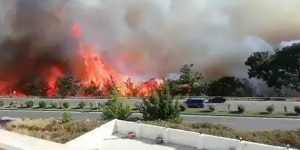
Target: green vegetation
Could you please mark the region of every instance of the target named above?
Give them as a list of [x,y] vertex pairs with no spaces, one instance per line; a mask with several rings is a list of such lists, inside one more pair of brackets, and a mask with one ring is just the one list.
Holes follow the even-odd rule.
[[5,103],[2,101],[0,101],[0,107],[4,107]]
[[70,111],[66,110],[63,114],[62,121],[62,123],[68,123],[73,121],[72,113]]
[[210,112],[214,112],[215,110],[215,106],[214,105],[210,105],[209,104],[208,109]]
[[300,106],[294,106],[294,111],[298,114],[300,114]]
[[171,97],[167,88],[164,87],[160,89],[156,89],[156,92],[147,99],[145,101],[144,99],[142,104],[136,106],[143,115],[143,119],[146,120],[159,120],[157,119],[164,120],[175,119],[179,117],[179,111],[180,113],[179,106],[178,101],[177,101],[174,103]]
[[245,108],[243,104],[242,106],[241,104],[237,106],[237,112],[240,113],[244,113],[245,112]]
[[80,109],[84,109],[86,107],[86,103],[83,101],[81,101],[78,105],[77,107]]
[[250,86],[249,81],[245,79],[241,79],[231,76],[224,76],[217,80],[211,82],[208,87],[207,91],[207,95],[212,96],[252,96],[252,90]]
[[70,96],[75,96],[80,87],[79,81],[75,79],[72,75],[65,75],[59,78],[58,79],[56,85],[57,83],[58,89],[58,95],[63,97]]
[[193,66],[193,64],[187,65],[186,63],[180,70],[179,79],[175,80],[170,80],[166,81],[166,84],[168,87],[172,96],[179,95],[202,95],[205,93],[207,85],[204,81],[203,78],[202,74],[198,73],[200,72],[195,72],[192,70]]
[[57,102],[53,101],[49,103],[51,108],[53,108],[53,109],[57,108],[58,104]]
[[34,106],[34,102],[31,100],[27,101],[26,100],[25,104],[27,108],[32,108]]
[[300,91],[300,63],[299,59],[300,53],[300,43],[285,47],[281,50],[276,50],[273,54],[267,51],[261,52],[255,52],[249,57],[245,63],[249,67],[248,72],[249,78],[256,78],[264,80],[270,86],[280,89],[283,87],[286,87]]
[[271,112],[272,114],[275,109],[274,105],[271,105],[266,107],[266,111],[271,114]]
[[114,119],[127,120],[131,115],[131,109],[129,105],[125,104],[121,98],[120,97],[119,91],[115,88],[112,88],[110,92],[110,98],[106,105],[103,108],[103,117],[106,119]]
[[47,103],[44,101],[40,101],[39,104],[39,108],[46,108],[47,107]]
[[70,107],[70,103],[69,102],[64,102],[62,105],[64,109],[65,107],[65,109]]

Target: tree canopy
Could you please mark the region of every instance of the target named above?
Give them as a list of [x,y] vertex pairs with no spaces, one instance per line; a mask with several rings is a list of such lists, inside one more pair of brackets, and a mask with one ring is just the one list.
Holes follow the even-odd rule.
[[179,79],[175,80],[168,80],[167,83],[169,87],[171,95],[202,95],[205,91],[206,85],[204,81],[203,82],[203,77],[201,73],[197,72],[195,72],[192,70],[193,66],[193,64],[187,65],[186,63],[180,70],[179,75]]
[[300,91],[300,43],[285,47],[280,50],[275,50],[275,53],[265,52],[256,52],[251,55],[245,63],[248,67],[248,72],[249,78],[256,78],[264,80],[268,86],[273,87],[280,89],[283,87],[286,87]]
[[63,76],[59,78],[58,78],[57,82],[58,90],[58,95],[65,97],[66,96],[75,96],[77,92],[80,88],[80,86],[79,81],[74,78],[74,76],[70,75],[65,75]]
[[249,84],[248,80],[244,79],[240,79],[232,76],[225,76],[217,80],[211,82],[207,90],[207,95],[212,96],[251,96],[252,94],[252,90]]

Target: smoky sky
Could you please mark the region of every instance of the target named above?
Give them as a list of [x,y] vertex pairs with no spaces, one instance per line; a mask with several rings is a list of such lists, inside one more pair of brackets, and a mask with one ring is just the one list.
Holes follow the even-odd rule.
[[83,41],[99,44],[99,51],[106,59],[110,63],[126,74],[145,76],[162,76],[179,71],[180,67],[187,63],[194,63],[196,70],[203,73],[208,77],[213,77],[223,75],[235,75],[246,76],[247,72],[243,62],[253,51],[260,51],[271,50],[279,46],[282,41],[298,40],[300,35],[300,0],[242,0],[236,1],[230,0],[140,0],[39,0],[0,0],[0,38],[1,42],[0,51],[0,77],[4,77],[6,72],[14,74],[14,70],[26,69],[23,74],[30,76],[42,72],[44,66],[56,64],[63,66],[67,71],[76,60],[74,43],[68,33],[70,24],[77,22],[84,30]]

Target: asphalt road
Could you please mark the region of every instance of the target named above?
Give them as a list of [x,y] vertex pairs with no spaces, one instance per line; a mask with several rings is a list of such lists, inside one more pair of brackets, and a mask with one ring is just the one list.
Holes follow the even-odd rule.
[[[233,111],[237,109],[237,105],[241,104],[245,106],[246,110],[259,111],[265,111],[267,106],[272,105],[276,106],[275,107],[275,111],[284,111],[284,106],[286,106],[288,111],[293,111],[294,106],[300,106],[300,101],[228,101],[224,103],[208,103],[205,105],[215,105],[216,110],[219,111],[228,111],[228,105],[230,105],[230,110]],[[82,101],[86,102],[87,106],[89,106],[89,103],[93,103],[94,106],[96,106],[96,103],[103,103],[107,101],[107,99],[32,99],[35,103],[37,107],[39,101],[48,101],[46,102],[54,101],[62,103],[65,102],[69,102],[71,106],[72,107],[76,107],[80,101]],[[28,98],[23,99],[19,99],[1,98],[0,101],[4,101],[6,105],[13,101],[13,102],[22,103],[24,104],[27,99],[28,101]],[[140,99],[131,99],[127,101],[130,105],[134,106],[137,103],[139,103],[143,101]],[[184,102],[184,99],[181,99],[180,102]]]
[[[188,122],[197,123],[205,123],[205,122],[217,124],[221,124],[235,129],[244,130],[267,131],[279,129],[277,130],[295,130],[300,129],[300,119],[292,119],[270,118],[264,118],[242,117],[233,117],[213,116],[191,115],[181,115],[184,121]],[[0,110],[0,118],[6,116],[4,117],[23,118],[61,118],[63,113],[64,112],[59,112],[31,111],[26,111],[22,110],[14,111]],[[101,119],[101,113],[73,112],[73,118],[77,120],[94,120]],[[135,116],[141,116],[138,114],[132,114]]]

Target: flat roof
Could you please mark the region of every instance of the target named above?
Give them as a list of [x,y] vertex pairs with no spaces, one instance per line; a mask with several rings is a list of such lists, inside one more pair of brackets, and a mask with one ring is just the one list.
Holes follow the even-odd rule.
[[99,149],[104,150],[119,150],[123,149],[134,150],[197,150],[197,148],[186,146],[174,144],[169,144],[171,143],[165,144],[166,143],[160,144],[155,144],[157,143],[153,140],[145,139],[139,139],[135,138],[133,139],[129,139],[123,135],[119,134],[115,134],[108,138],[104,139],[104,140]]

